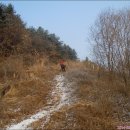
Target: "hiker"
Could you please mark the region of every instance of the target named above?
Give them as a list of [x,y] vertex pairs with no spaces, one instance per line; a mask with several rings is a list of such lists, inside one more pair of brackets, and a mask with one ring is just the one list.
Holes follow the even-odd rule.
[[61,71],[64,72],[66,71],[66,65],[63,63],[66,61],[62,60],[60,62]]

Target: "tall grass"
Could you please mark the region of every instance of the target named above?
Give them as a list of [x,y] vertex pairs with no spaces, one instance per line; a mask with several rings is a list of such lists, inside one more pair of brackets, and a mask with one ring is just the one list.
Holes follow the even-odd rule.
[[[73,89],[75,89],[74,94],[73,92],[72,98],[76,96],[77,98],[77,102],[73,105],[72,106],[63,108],[62,110],[54,114],[48,124],[46,124],[45,129],[73,129],[94,130],[116,130],[118,125],[122,123],[123,121],[125,125],[126,124],[130,117],[128,113],[129,111],[129,105],[130,107],[129,101],[130,89],[126,89],[123,82],[118,75],[114,77],[112,83],[110,80],[108,73],[103,70],[100,74],[100,77],[98,77],[98,71],[97,67],[94,68],[90,63],[86,64],[86,63],[73,62],[68,64],[72,67],[67,74],[67,79],[68,77],[69,82],[74,82],[76,83]],[[38,124],[42,124],[42,121],[39,121]]]
[[[22,56],[11,56],[5,59],[1,60],[0,65],[0,92],[1,92],[5,84],[10,84],[11,88],[0,100],[0,128],[5,128],[6,125],[15,122],[13,121],[17,122],[21,120],[29,115],[34,113],[45,105],[47,100],[46,99],[51,89],[51,82],[50,82],[58,71],[57,65],[50,63],[47,58],[43,57],[41,58],[26,56],[26,60],[25,61],[25,56],[20,55]],[[27,59],[31,59],[27,61],[26,62]],[[33,59],[33,61],[30,60]]]

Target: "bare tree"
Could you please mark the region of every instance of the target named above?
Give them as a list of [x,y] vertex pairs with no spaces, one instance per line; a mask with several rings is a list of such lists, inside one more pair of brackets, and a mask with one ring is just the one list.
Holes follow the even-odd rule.
[[96,62],[105,67],[109,72],[110,73],[115,73],[115,72],[121,75],[126,85],[127,85],[127,79],[129,75],[130,77],[130,21],[130,10],[127,9],[116,11],[109,9],[108,10],[101,13],[95,23],[92,27],[91,30],[91,34],[92,42],[94,43],[93,50],[95,56]]

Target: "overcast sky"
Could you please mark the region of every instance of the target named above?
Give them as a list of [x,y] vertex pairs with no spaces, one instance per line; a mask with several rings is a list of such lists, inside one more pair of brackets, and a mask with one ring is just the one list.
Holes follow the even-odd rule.
[[31,26],[36,27],[41,26],[45,29],[47,29],[50,33],[54,33],[58,36],[60,37],[61,41],[63,41],[71,47],[75,49],[80,59],[84,59],[86,56],[90,58],[91,56],[91,47],[88,41],[87,40],[90,26],[92,26],[100,12],[108,8],[119,9],[121,9],[125,7],[130,7],[130,2],[128,1],[77,1],[4,1],[1,3],[9,4],[7,3],[12,3],[14,7],[16,12],[21,15],[21,17],[28,27]]

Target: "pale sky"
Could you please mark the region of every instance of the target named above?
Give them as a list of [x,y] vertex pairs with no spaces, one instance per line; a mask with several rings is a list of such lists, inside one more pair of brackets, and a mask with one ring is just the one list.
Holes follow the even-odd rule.
[[54,33],[61,38],[59,39],[71,47],[75,49],[80,59],[85,59],[86,56],[90,58],[91,58],[91,46],[88,41],[88,35],[90,26],[92,26],[100,12],[108,8],[119,9],[126,8],[130,7],[130,2],[128,1],[28,1],[11,1],[7,0],[9,1],[0,1],[5,4],[12,3],[14,7],[17,14],[20,14],[21,17],[28,27],[32,26],[35,27],[41,26],[45,29],[47,29],[50,33]]

